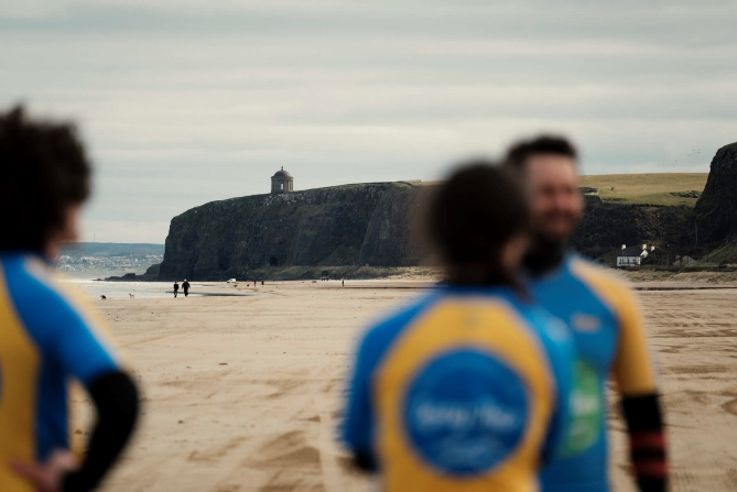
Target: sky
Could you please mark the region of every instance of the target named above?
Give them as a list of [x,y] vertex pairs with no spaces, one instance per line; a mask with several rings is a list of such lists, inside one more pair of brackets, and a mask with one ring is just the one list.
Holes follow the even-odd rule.
[[171,217],[207,201],[269,192],[271,175],[283,165],[295,178],[295,190],[348,183],[441,178],[453,162],[469,156],[500,154],[513,139],[545,131],[568,135],[580,146],[583,173],[706,172],[717,148],[737,139],[737,44],[735,40],[737,5],[733,1],[493,2],[486,0],[267,0],[263,1],[119,0],[0,0],[0,111],[22,102],[31,115],[75,121],[95,164],[95,192],[83,219],[83,240],[164,243]]

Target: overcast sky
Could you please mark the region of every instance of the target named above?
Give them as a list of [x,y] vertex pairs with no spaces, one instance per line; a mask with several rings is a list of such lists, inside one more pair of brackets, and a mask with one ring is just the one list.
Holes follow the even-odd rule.
[[31,113],[77,120],[96,164],[96,190],[84,221],[85,240],[163,243],[172,216],[210,200],[268,192],[270,175],[282,165],[295,176],[295,189],[359,182],[439,178],[458,157],[481,153],[498,154],[515,137],[545,130],[566,133],[581,146],[585,174],[707,170],[716,148],[737,139],[737,3],[730,1],[519,2],[408,0],[303,0],[229,1],[0,0],[0,109],[24,101]]

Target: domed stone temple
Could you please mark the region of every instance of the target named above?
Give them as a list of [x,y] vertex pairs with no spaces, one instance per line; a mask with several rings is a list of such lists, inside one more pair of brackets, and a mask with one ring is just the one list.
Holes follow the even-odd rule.
[[281,169],[274,174],[271,178],[271,193],[274,194],[288,193],[293,191],[293,181],[294,179],[282,166]]

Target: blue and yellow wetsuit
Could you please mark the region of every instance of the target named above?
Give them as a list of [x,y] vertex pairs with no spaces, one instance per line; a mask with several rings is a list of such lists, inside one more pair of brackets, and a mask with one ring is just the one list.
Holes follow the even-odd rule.
[[567,404],[572,373],[572,344],[560,322],[541,310],[523,303],[509,290],[502,288],[465,288],[446,286],[370,329],[361,342],[350,386],[342,438],[354,455],[374,463],[380,471],[384,488],[389,491],[534,491],[538,489],[538,471],[544,456],[554,451],[567,419]]
[[0,492],[31,492],[30,486],[10,471],[8,462],[44,462],[55,449],[69,449],[68,398],[68,383],[73,379],[87,385],[98,377],[119,370],[118,362],[97,331],[102,322],[95,317],[94,311],[84,306],[85,300],[56,282],[44,261],[35,256],[18,254],[1,254],[0,259]]
[[642,316],[633,292],[625,282],[613,273],[573,255],[569,255],[554,272],[532,281],[531,288],[536,301],[568,326],[573,337],[577,354],[571,410],[571,423],[561,450],[563,456],[550,464],[543,472],[543,488],[545,492],[605,492],[609,490],[606,415],[606,383],[611,373],[622,397],[643,395],[655,392],[655,377],[647,347]]

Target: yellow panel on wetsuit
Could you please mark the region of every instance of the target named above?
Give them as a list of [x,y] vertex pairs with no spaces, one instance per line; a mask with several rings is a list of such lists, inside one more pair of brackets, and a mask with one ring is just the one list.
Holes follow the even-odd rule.
[[57,449],[69,449],[68,381],[75,380],[85,386],[104,374],[120,370],[119,364],[97,330],[102,323],[91,310],[84,306],[84,300],[76,300],[65,288],[54,281],[50,270],[40,257],[34,255],[2,253],[0,257],[0,492],[30,492],[31,488],[17,477],[6,464],[13,461],[30,462],[44,462]]
[[37,378],[39,371],[39,354],[16,314],[7,292],[7,286],[0,274],[0,433],[0,489],[4,492],[32,492],[32,488],[28,483],[9,472],[8,467],[10,458],[28,462],[35,460],[35,425],[36,387],[33,383]]

